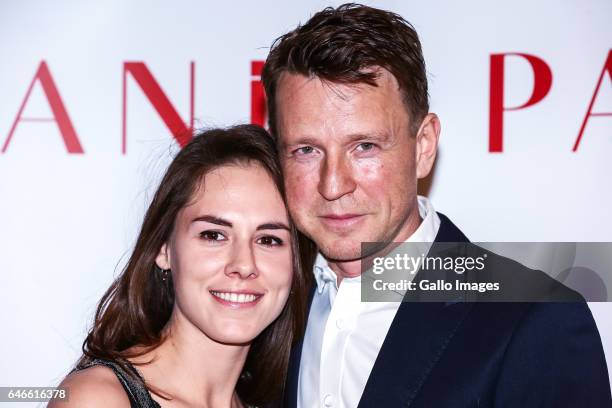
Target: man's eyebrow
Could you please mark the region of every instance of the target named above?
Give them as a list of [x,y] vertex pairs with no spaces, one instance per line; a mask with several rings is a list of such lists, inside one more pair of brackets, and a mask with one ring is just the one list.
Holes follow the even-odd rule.
[[231,222],[226,220],[222,218],[211,215],[203,215],[193,219],[192,222],[196,222],[201,221],[207,222],[219,225],[228,227],[232,227],[233,225]]
[[271,222],[269,223],[265,223],[258,226],[256,230],[273,230],[284,229],[289,231],[290,230],[288,226],[284,223],[280,222]]
[[281,146],[284,148],[290,147],[298,145],[315,145],[315,146],[319,144],[319,140],[313,137],[307,136],[303,136],[305,137],[301,137],[290,143],[284,142],[281,143]]
[[[374,131],[376,132],[363,132],[355,133],[344,136],[345,140],[344,143],[352,143],[363,140],[377,140],[384,141],[388,140],[390,135],[386,132]],[[295,140],[290,143],[284,142],[281,143],[281,147],[284,149],[292,147],[299,145],[307,145],[316,147],[320,144],[320,140],[314,137],[309,136],[305,136]]]
[[346,137],[348,142],[351,143],[363,140],[379,140],[383,141],[389,139],[389,134],[385,132],[371,132],[367,133],[357,133],[351,134]]

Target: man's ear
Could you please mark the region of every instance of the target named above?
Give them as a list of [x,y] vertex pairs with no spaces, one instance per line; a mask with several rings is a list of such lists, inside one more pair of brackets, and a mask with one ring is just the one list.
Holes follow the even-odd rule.
[[428,113],[423,120],[416,136],[416,173],[417,179],[425,178],[431,170],[435,161],[440,131],[441,127],[439,119],[435,113]]
[[160,269],[165,270],[171,269],[170,257],[169,254],[168,247],[167,243],[164,243],[161,247],[159,252],[155,260],[155,261],[157,265]]

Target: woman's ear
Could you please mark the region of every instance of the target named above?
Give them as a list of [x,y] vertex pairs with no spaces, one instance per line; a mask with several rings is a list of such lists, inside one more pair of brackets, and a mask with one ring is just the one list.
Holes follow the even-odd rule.
[[167,243],[164,243],[161,247],[159,252],[155,260],[155,261],[157,265],[160,269],[165,270],[171,269],[170,256],[169,257],[168,247]]

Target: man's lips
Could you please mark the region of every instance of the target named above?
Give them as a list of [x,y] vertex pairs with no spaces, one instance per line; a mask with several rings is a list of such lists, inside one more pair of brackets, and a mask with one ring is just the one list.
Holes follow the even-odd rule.
[[365,214],[346,213],[342,214],[326,214],[319,216],[322,222],[329,227],[336,228],[345,228],[353,226],[364,218]]

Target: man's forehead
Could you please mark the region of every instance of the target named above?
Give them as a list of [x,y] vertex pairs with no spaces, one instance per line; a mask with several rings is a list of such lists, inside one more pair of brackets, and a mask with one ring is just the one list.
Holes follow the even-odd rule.
[[319,76],[313,74],[308,76],[298,73],[286,71],[282,72],[279,77],[277,89],[277,96],[280,92],[284,98],[290,98],[298,95],[302,96],[316,89],[328,92],[342,99],[349,99],[356,94],[362,92],[374,91],[378,88],[392,89],[400,91],[399,83],[393,74],[386,69],[378,66],[374,66],[363,69],[362,73],[371,73],[375,74],[375,85],[361,81],[352,82]]
[[344,134],[367,134],[379,133],[398,120],[403,123],[405,111],[401,95],[395,86],[397,83],[392,75],[385,70],[380,72],[376,87],[365,83],[348,84],[334,83],[315,77],[307,77],[303,75],[286,73],[277,95],[279,134],[282,144],[290,139],[320,136],[319,132],[323,131],[330,136],[335,133]]

